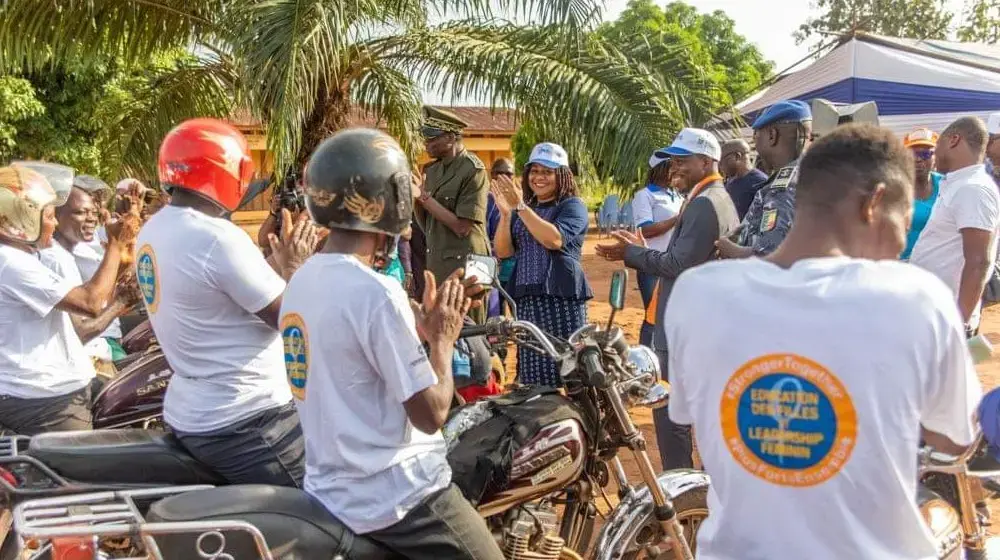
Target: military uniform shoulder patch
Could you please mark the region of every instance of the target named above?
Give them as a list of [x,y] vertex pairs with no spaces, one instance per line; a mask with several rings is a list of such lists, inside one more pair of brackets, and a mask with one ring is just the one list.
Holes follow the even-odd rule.
[[771,185],[774,188],[785,188],[791,183],[796,171],[796,166],[788,166],[780,169],[776,175],[774,180]]
[[465,153],[468,159],[472,164],[475,169],[480,169],[485,170],[486,168],[485,164],[482,161],[477,155],[467,150]]
[[762,214],[759,230],[762,233],[770,231],[774,229],[777,223],[777,217],[778,213],[777,209],[766,209]]

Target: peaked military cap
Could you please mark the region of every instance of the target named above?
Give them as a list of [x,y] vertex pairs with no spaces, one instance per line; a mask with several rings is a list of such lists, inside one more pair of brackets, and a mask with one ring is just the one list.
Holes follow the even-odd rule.
[[422,135],[426,138],[434,138],[446,133],[459,133],[469,125],[452,112],[432,106],[424,106],[423,111],[424,119],[421,131]]

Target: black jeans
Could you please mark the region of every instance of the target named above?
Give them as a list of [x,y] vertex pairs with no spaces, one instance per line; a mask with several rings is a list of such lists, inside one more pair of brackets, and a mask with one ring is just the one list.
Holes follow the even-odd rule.
[[303,434],[295,406],[291,401],[285,405],[267,410],[215,432],[192,434],[173,431],[184,448],[200,462],[210,467],[231,484],[265,484],[301,488],[305,470],[304,459],[305,450]]
[[0,427],[10,430],[19,435],[32,436],[47,432],[70,431],[84,431],[92,429],[92,400],[99,392],[103,386],[103,381],[96,377],[86,387],[68,394],[51,397],[26,399],[5,395],[0,397]]
[[[683,468],[693,468],[693,461],[692,456],[693,450],[691,426],[674,423],[669,417],[669,406],[653,410],[653,417],[659,452],[663,469],[667,470]],[[664,350],[656,350],[655,352],[659,358],[661,371],[664,378],[669,382],[668,359],[668,352]]]
[[503,560],[504,556],[483,519],[462,495],[454,484],[432,495],[411,511],[399,522],[387,528],[372,532],[365,535],[396,553],[409,559],[422,560]]

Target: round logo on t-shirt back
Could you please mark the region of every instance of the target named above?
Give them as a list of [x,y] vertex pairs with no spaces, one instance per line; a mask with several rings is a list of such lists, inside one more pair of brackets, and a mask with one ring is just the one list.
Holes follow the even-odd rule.
[[822,483],[840,472],[849,459],[856,443],[857,433],[857,415],[852,399],[839,379],[823,366],[804,357],[792,354],[773,354],[757,358],[746,363],[731,376],[724,389],[720,405],[721,426],[726,445],[735,460],[752,474],[771,483],[783,486],[807,487]]
[[136,258],[136,266],[137,282],[142,296],[149,313],[156,313],[159,301],[159,289],[155,255],[151,246],[147,244],[141,247],[137,253]]
[[294,313],[290,313],[283,316],[280,325],[280,330],[284,346],[284,356],[287,376],[291,391],[296,399],[304,400],[306,387],[308,368],[308,337],[304,321],[300,315]]

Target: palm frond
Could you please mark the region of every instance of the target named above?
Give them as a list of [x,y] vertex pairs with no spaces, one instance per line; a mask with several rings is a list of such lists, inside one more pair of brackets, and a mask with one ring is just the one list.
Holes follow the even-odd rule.
[[355,106],[365,114],[375,118],[380,125],[385,126],[391,136],[399,140],[401,147],[414,160],[422,146],[416,134],[421,120],[421,98],[419,89],[410,78],[400,71],[379,63],[375,63],[365,69],[352,84],[352,97]]
[[109,95],[114,95],[116,89],[128,91],[129,95],[123,95],[123,104],[108,103],[105,109],[110,114],[101,116],[109,125],[98,139],[98,145],[103,150],[114,154],[121,172],[149,180],[156,178],[156,163],[160,143],[168,131],[185,119],[202,116],[223,118],[229,116],[237,98],[232,93],[238,91],[237,78],[229,61],[224,59],[184,61],[171,68],[158,70],[150,75],[134,77],[109,86]]
[[713,86],[700,69],[686,58],[682,47],[670,48],[649,55],[645,61],[633,59],[634,53],[623,53],[597,36],[568,35],[560,27],[486,27],[455,23],[382,40],[373,45],[389,63],[429,86],[438,85],[448,88],[456,97],[486,97],[494,107],[517,107],[525,119],[530,120],[546,135],[564,140],[570,148],[587,152],[601,174],[624,183],[632,183],[654,149],[661,147],[684,125],[691,124],[697,115],[711,113]]
[[226,0],[17,0],[3,3],[0,9],[0,70],[11,67],[31,69],[66,60],[86,60],[95,55],[99,57],[118,56],[129,62],[141,61],[158,51],[192,44],[200,38],[218,32],[217,17],[226,11]]
[[566,30],[589,31],[601,22],[603,2],[596,0],[510,0],[499,2],[495,0],[425,0],[442,19],[476,20],[483,22],[496,19],[529,22],[533,25],[542,26],[558,25]]

